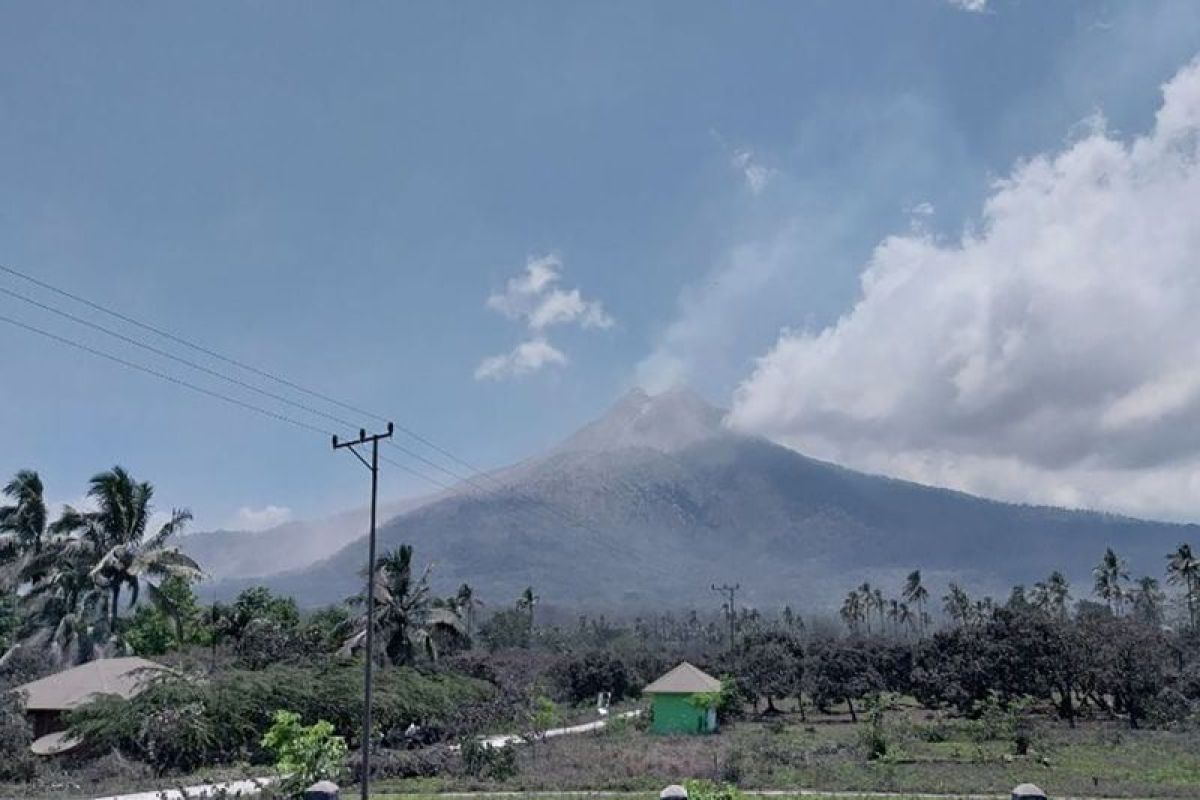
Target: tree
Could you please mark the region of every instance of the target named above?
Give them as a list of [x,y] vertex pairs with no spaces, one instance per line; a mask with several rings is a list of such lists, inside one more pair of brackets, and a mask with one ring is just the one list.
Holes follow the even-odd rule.
[[1067,617],[1070,594],[1069,583],[1063,574],[1057,570],[1052,572],[1046,582],[1039,581],[1035,584],[1031,596],[1031,603],[1037,608],[1052,614],[1057,617],[1062,618]]
[[[465,629],[456,612],[449,608],[433,608],[429,584],[430,566],[414,580],[412,564],[413,549],[411,545],[404,544],[376,560],[375,634],[383,645],[382,652],[392,664],[402,665],[412,663],[420,652],[433,659],[437,658],[436,635],[440,632],[450,635],[465,635]],[[343,646],[344,652],[353,652],[365,643],[367,621],[365,610],[365,593],[354,599],[356,604],[364,607],[364,613],[356,622],[356,631]]]
[[11,576],[0,575],[0,588],[14,588],[17,581],[29,579],[28,566],[42,551],[48,536],[48,515],[44,497],[44,487],[37,472],[30,470],[20,470],[3,488],[2,493],[13,502],[0,508],[0,565],[13,565],[15,574]]
[[526,613],[528,617],[528,631],[530,642],[533,638],[534,626],[534,608],[541,598],[534,593],[533,586],[528,586],[522,593],[517,602],[517,609]]
[[803,718],[803,702],[800,698],[804,669],[804,649],[799,641],[788,633],[771,631],[748,634],[742,638],[739,656],[740,666],[739,671],[747,686],[754,693],[756,705],[758,697],[766,698],[768,713],[778,713],[773,701],[777,698],[796,696],[800,701],[801,714]]
[[853,702],[880,688],[882,683],[866,651],[853,644],[837,642],[826,642],[815,648],[811,664],[813,702],[819,709],[828,709],[831,703],[846,702],[852,721],[857,722],[857,714]]
[[1165,596],[1160,587],[1158,580],[1149,576],[1144,576],[1137,581],[1130,596],[1132,601],[1132,611],[1136,618],[1143,623],[1155,627],[1162,626],[1165,602]]
[[1190,624],[1193,630],[1197,629],[1200,613],[1200,559],[1195,558],[1190,544],[1182,543],[1176,551],[1167,556],[1169,562],[1167,569],[1169,583],[1183,586]]
[[943,607],[945,612],[956,624],[964,625],[970,622],[975,614],[975,607],[967,593],[958,585],[958,584],[951,582],[948,587],[948,593],[943,598]]
[[454,598],[455,607],[458,612],[462,614],[464,619],[466,636],[470,639],[473,635],[476,610],[484,604],[475,597],[475,593],[469,584],[463,583],[459,588]]
[[860,625],[865,620],[865,608],[863,599],[858,590],[851,590],[845,599],[839,612],[843,620],[851,631],[857,633]]
[[201,577],[203,572],[193,560],[176,549],[167,547],[167,542],[191,520],[191,513],[185,509],[173,509],[169,518],[156,532],[147,535],[152,509],[153,487],[147,482],[137,482],[120,465],[92,477],[87,497],[96,504],[97,510],[82,512],[67,506],[55,529],[72,536],[72,540],[60,546],[82,552],[93,564],[89,572],[94,584],[108,593],[109,626],[115,630],[122,590],[127,587],[130,591],[129,606],[135,605],[142,589],[146,589],[151,601],[169,611],[169,601],[149,578],[162,579],[173,575],[189,578]]
[[925,605],[928,600],[929,593],[922,583],[922,578],[920,570],[913,570],[907,577],[902,594],[904,600],[911,605],[916,606],[919,631],[923,635],[925,631],[927,617],[925,611]]
[[1094,582],[1094,593],[1106,602],[1113,614],[1119,616],[1122,612],[1125,599],[1127,594],[1124,585],[1130,579],[1125,564],[1110,547],[1106,549],[1101,561],[1093,570]]

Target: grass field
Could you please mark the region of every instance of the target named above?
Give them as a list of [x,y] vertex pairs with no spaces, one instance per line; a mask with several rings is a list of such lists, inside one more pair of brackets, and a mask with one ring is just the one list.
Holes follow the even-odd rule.
[[888,751],[882,759],[867,760],[860,738],[863,727],[838,716],[802,721],[790,715],[768,721],[743,721],[711,737],[657,737],[627,725],[610,732],[550,740],[519,752],[520,774],[500,782],[451,776],[380,783],[380,793],[423,794],[448,791],[546,791],[581,790],[649,793],[691,777],[734,783],[744,789],[781,790],[807,789],[1004,796],[1018,783],[1034,781],[1054,797],[1200,798],[1200,735],[1193,731],[1129,731],[1116,722],[1091,722],[1073,731],[1053,720],[1041,719],[1035,724],[1033,747],[1028,755],[1016,756],[1011,742],[987,738],[976,723],[902,711],[890,714],[884,728]]

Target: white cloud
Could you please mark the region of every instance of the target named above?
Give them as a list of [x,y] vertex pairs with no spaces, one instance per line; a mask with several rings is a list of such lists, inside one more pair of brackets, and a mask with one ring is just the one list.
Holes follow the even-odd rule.
[[983,13],[987,11],[988,0],[946,0],[949,4],[961,10],[976,13]]
[[614,321],[599,301],[585,299],[579,288],[565,289],[558,287],[561,278],[562,262],[555,254],[528,258],[524,273],[507,280],[503,291],[494,293],[487,298],[486,305],[509,319],[523,321],[533,338],[517,346],[512,352],[487,358],[476,368],[475,377],[496,379],[529,374],[549,365],[566,365],[568,358],[544,338],[544,331],[552,327],[572,324],[584,329],[606,329],[614,326]]
[[266,530],[275,527],[288,521],[292,518],[292,512],[290,508],[273,505],[267,505],[261,508],[241,507],[227,527],[233,530],[258,531]]
[[1092,124],[1061,151],[1028,159],[995,185],[984,207],[980,227],[955,241],[940,241],[919,230],[879,243],[861,279],[861,297],[841,319],[820,331],[785,331],[736,392],[730,424],[849,465],[1015,499],[1090,505],[1137,513],[1200,514],[1200,382],[1194,370],[1200,351],[1200,168],[1200,61],[1195,61],[1163,86],[1163,101],[1150,134],[1125,142]]
[[753,194],[758,195],[766,188],[768,184],[776,175],[776,171],[758,163],[752,151],[747,149],[743,149],[735,152],[731,158],[731,165],[742,174],[747,186]]
[[567,357],[544,339],[536,338],[520,344],[509,353],[489,357],[483,360],[475,370],[474,377],[478,380],[489,379],[498,380],[510,377],[518,377],[533,373],[549,365],[565,365],[569,363]]
[[514,320],[524,320],[532,330],[540,330],[556,325],[577,323],[586,328],[609,328],[614,323],[599,301],[584,300],[579,289],[564,290],[556,287],[561,277],[562,263],[558,256],[546,255],[528,259],[524,273],[507,281],[504,291],[491,294],[486,301],[487,306]]

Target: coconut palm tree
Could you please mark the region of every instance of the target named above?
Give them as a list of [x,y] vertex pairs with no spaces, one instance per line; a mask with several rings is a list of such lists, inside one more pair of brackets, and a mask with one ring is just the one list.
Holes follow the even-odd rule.
[[1039,581],[1035,583],[1030,595],[1033,606],[1042,611],[1060,618],[1066,618],[1071,586],[1063,574],[1057,570],[1052,572],[1046,581]]
[[1200,612],[1200,560],[1195,557],[1189,544],[1183,542],[1175,552],[1167,556],[1169,561],[1167,569],[1169,583],[1183,586],[1191,628],[1196,629]]
[[959,586],[955,583],[949,583],[948,592],[943,598],[944,609],[946,614],[954,621],[960,625],[968,623],[972,618],[974,611],[974,606],[968,594]]
[[484,604],[475,596],[473,589],[468,583],[462,583],[453,599],[455,610],[462,615],[465,626],[466,634],[468,638],[472,637],[476,609]]
[[1093,569],[1094,583],[1094,593],[1106,602],[1114,615],[1121,615],[1126,594],[1124,585],[1130,579],[1124,563],[1111,548],[1107,548],[1101,562]]
[[154,603],[170,614],[174,612],[154,581],[173,575],[191,579],[200,577],[203,573],[196,562],[168,544],[169,540],[181,531],[192,516],[186,509],[173,509],[166,523],[148,535],[154,489],[151,484],[134,480],[123,468],[117,466],[92,477],[87,495],[97,507],[93,511],[80,511],[68,506],[53,529],[69,537],[57,545],[71,568],[91,559],[89,574],[96,586],[107,591],[109,596],[107,607],[110,628],[116,629],[122,591],[126,588],[130,590],[129,607],[136,604],[143,588]]
[[913,613],[911,608],[908,603],[902,602],[899,605],[897,618],[900,626],[906,632],[906,636],[911,632],[916,630],[917,620]]
[[1162,624],[1165,596],[1160,587],[1158,580],[1150,576],[1144,576],[1137,581],[1131,595],[1132,612],[1145,623],[1156,626]]
[[858,632],[860,623],[864,620],[865,616],[863,599],[858,590],[851,590],[845,599],[839,612],[840,615],[852,632]]
[[[412,559],[413,547],[404,543],[395,550],[378,558],[376,562],[375,591],[375,635],[382,644],[381,654],[394,664],[403,665],[412,663],[420,652],[436,661],[438,634],[465,636],[466,631],[457,611],[444,605],[434,607],[428,580],[433,566],[427,566],[418,578],[414,579]],[[342,652],[346,654],[357,652],[365,643],[367,622],[365,611],[355,622],[355,631],[343,645]],[[364,593],[352,599],[353,604],[366,606]]]
[[[532,586],[528,586],[522,593],[516,604],[518,610],[526,612],[528,616],[528,633],[530,642],[532,642],[534,627],[534,609],[536,605],[540,600],[539,596],[535,594]],[[730,613],[732,616],[732,609]]]
[[922,578],[920,570],[913,570],[907,577],[902,594],[904,601],[916,607],[918,620],[921,633],[924,632],[926,619],[925,608],[929,593],[922,583]]
[[0,587],[7,586],[11,588],[19,581],[28,580],[27,569],[31,561],[40,555],[48,537],[48,514],[44,496],[43,484],[37,472],[32,470],[20,470],[0,491],[13,502],[0,508],[0,566],[7,567],[0,575]]

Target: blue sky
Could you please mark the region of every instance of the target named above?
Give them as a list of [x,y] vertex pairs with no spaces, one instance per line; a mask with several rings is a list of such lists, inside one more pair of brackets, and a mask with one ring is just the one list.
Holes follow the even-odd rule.
[[[1114,140],[1151,129],[1163,85],[1200,52],[1200,8],[1191,2],[1089,3],[991,2],[979,14],[942,0],[839,2],[689,3],[185,4],[7,4],[0,12],[0,261],[243,360],[395,418],[476,465],[498,465],[538,451],[589,419],[629,386],[687,382],[714,401],[729,406],[784,330],[817,334],[854,308],[872,251],[890,235],[954,237],[979,220],[984,203],[1017,161],[1064,148],[1100,110]],[[356,464],[330,453],[325,440],[6,327],[0,328],[0,472],[37,467],[57,500],[75,500],[92,472],[118,462],[159,485],[161,503],[191,506],[202,528],[233,523],[271,505],[303,517],[359,503],[366,483]],[[536,261],[553,264],[559,300],[578,289],[577,308],[546,325],[488,302]],[[155,366],[164,363],[0,295],[0,312]],[[841,443],[828,454],[849,464],[954,484],[945,467],[922,473],[894,451],[885,461]],[[481,363],[537,340],[561,354],[525,374],[480,373]],[[1047,495],[985,475],[963,487],[1009,497],[1105,505],[1096,493]],[[1151,489],[1112,507],[1185,517],[1182,490]],[[748,427],[802,447],[805,438],[756,412],[741,415]],[[410,476],[392,474],[384,491],[395,496],[422,488]],[[35,293],[9,275],[0,286]],[[1200,475],[1188,465],[1172,487]],[[607,324],[582,324],[590,308]]]

